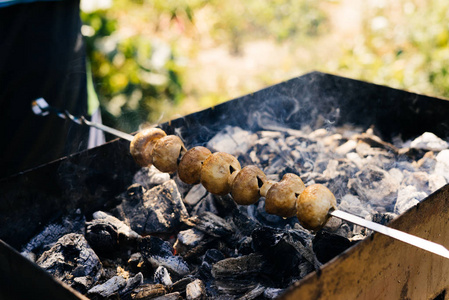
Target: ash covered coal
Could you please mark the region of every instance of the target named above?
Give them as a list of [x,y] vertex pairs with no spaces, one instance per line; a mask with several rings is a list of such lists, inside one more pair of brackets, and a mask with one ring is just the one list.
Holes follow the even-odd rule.
[[[152,168],[141,168],[134,178],[134,184],[117,196],[117,206],[109,211],[84,216],[81,211],[49,225],[23,248],[23,253],[58,278],[92,299],[274,299],[281,295],[285,289],[371,233],[367,230],[332,217],[320,232],[310,232],[301,226],[296,217],[282,218],[265,212],[265,199],[261,197],[255,205],[238,206],[229,195],[219,196],[210,194],[200,185],[186,185],[175,174],[169,175]],[[429,132],[409,141],[402,141],[399,137],[390,142],[384,141],[370,129],[365,131],[351,127],[312,130],[306,127],[299,130],[283,129],[249,132],[237,127],[228,127],[211,139],[207,147],[213,151],[223,151],[236,156],[242,166],[253,164],[262,169],[270,180],[278,181],[287,173],[294,173],[301,177],[307,187],[317,182],[327,186],[336,196],[338,209],[384,224],[414,206],[449,181],[449,152],[447,143]]]

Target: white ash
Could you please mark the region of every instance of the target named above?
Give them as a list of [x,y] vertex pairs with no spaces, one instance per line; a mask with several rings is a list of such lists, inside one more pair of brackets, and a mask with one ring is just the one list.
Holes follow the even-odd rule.
[[417,204],[427,196],[427,193],[418,191],[417,187],[413,186],[409,185],[411,186],[406,186],[406,187],[399,190],[398,195],[394,209],[395,214],[401,214]]
[[90,297],[97,296],[99,296],[105,298],[110,296],[121,289],[125,287],[127,282],[126,279],[121,276],[114,276],[103,284],[97,285],[90,289],[87,293]]
[[223,152],[228,153],[232,155],[236,155],[247,152],[257,138],[257,136],[247,131],[243,130],[239,127],[234,127],[228,126],[208,142],[207,147],[212,150],[218,152]]
[[93,219],[102,219],[106,220],[117,228],[118,235],[122,235],[128,239],[136,239],[140,237],[141,236],[134,231],[126,224],[122,221],[111,215],[105,212],[101,211],[96,211],[98,212],[93,213]]
[[435,169],[435,174],[443,176],[446,180],[447,181],[449,181],[449,150],[445,149],[440,152],[435,158],[436,162]]
[[143,186],[144,188],[149,189],[157,185],[159,185],[171,179],[169,174],[161,172],[153,166],[151,166],[148,168],[144,167],[135,174],[133,179],[133,183],[137,183]]
[[196,279],[190,283],[186,286],[186,299],[189,300],[201,300],[206,298],[206,290],[204,284],[200,279]]
[[173,284],[171,277],[168,270],[163,266],[159,266],[156,270],[154,274],[154,282],[157,283],[163,284],[164,286],[171,287]]
[[[308,126],[301,129],[289,130],[276,125],[275,131],[266,130],[270,127],[266,125],[262,131],[243,133],[241,128],[228,127],[213,138],[214,144],[227,145],[226,151],[230,153],[240,153],[239,159],[247,164],[256,164],[269,176],[278,181],[282,174],[289,172],[298,174],[306,184],[321,183],[326,185],[336,194],[340,208],[367,218],[375,212],[401,213],[423,200],[427,196],[449,182],[449,156],[448,143],[432,133],[426,132],[415,139],[403,142],[399,137],[393,138],[393,144],[384,141],[373,133],[376,131],[371,128],[364,132],[359,128],[346,126],[345,128],[322,128],[312,131]],[[259,138],[249,145],[250,139],[242,141],[243,148],[235,142],[235,137],[230,133],[236,133],[240,136],[252,137],[256,134]],[[417,161],[406,155],[410,148],[418,149],[423,152]],[[241,152],[244,147],[248,149],[246,153]],[[414,186],[417,190],[411,190],[408,186]]]
[[420,136],[415,139],[410,143],[410,147],[412,148],[425,150],[440,151],[441,151],[448,148],[449,146],[447,142],[438,137],[434,134],[430,132],[425,132]]
[[183,202],[188,205],[190,205],[192,206],[196,204],[203,198],[207,195],[207,191],[202,184],[197,184],[192,187],[183,199]]

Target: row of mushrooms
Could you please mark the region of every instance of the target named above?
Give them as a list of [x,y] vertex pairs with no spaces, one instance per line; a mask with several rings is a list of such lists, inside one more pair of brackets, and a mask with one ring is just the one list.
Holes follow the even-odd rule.
[[130,152],[137,164],[143,167],[154,165],[160,172],[173,173],[177,171],[180,179],[187,184],[202,184],[211,194],[222,195],[231,194],[235,202],[240,205],[250,205],[256,203],[260,197],[265,197],[265,212],[287,218],[296,216],[303,227],[312,230],[317,230],[324,226],[329,217],[329,211],[336,208],[336,199],[332,192],[322,184],[313,184],[306,187],[300,177],[291,173],[285,174],[279,182],[268,180],[264,172],[254,165],[246,166],[242,168],[238,160],[233,156],[227,153],[219,152],[212,153],[209,149],[199,146],[187,150],[179,137],[174,135],[168,135],[162,130],[158,128],[148,128],[136,133],[130,145]]

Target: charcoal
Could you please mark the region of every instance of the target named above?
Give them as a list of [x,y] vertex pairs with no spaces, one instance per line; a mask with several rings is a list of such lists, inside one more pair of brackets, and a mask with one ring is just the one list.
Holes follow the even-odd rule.
[[186,276],[177,281],[173,284],[171,290],[174,292],[178,292],[182,293],[185,292],[187,285],[196,279],[190,276]]
[[211,249],[207,250],[204,256],[201,264],[199,268],[199,275],[206,283],[212,280],[213,278],[212,273],[211,275],[212,265],[215,263],[219,261],[224,259],[225,257],[222,252],[216,249]]
[[221,216],[223,217],[232,215],[237,208],[237,205],[233,199],[229,194],[223,196],[213,195],[215,205],[218,211],[217,215]]
[[197,216],[202,214],[206,212],[210,212],[216,214],[218,214],[218,208],[216,207],[215,198],[212,194],[207,194],[204,198],[199,201],[193,208],[190,213],[193,216]]
[[219,240],[217,238],[209,236],[205,236],[196,246],[190,249],[183,253],[182,252],[180,253],[186,261],[196,263],[199,261],[200,256],[204,254],[209,248],[214,246],[216,244],[220,244]]
[[[259,283],[255,278],[239,279],[235,279],[223,278],[225,279],[216,280],[211,287],[211,289],[216,290],[218,294],[226,295],[222,299],[235,299],[235,297],[229,295],[236,295],[240,296],[257,287]],[[214,295],[213,299],[220,299],[220,297]],[[215,290],[213,293],[216,294]]]
[[329,261],[333,258],[340,254],[347,249],[353,244],[348,239],[342,236],[327,232],[327,231],[322,230],[318,232],[313,240],[313,250],[318,260],[323,264]]
[[262,255],[258,254],[251,254],[247,255],[234,258],[227,258],[219,261],[212,265],[212,274],[214,278],[219,279],[225,277],[234,277],[245,276],[262,272],[266,264],[266,262]]
[[190,219],[197,229],[204,232],[209,235],[215,237],[224,237],[233,234],[233,228],[222,218],[210,212],[204,212],[204,213],[194,218]]
[[135,174],[133,179],[133,183],[136,183],[142,186],[146,189],[150,189],[167,181],[170,180],[170,175],[167,173],[160,172],[158,169],[153,166],[148,167],[150,168],[143,167],[145,168],[142,168]]
[[211,249],[207,250],[204,256],[204,260],[203,261],[207,263],[212,264],[224,259],[225,257],[223,254],[223,253],[216,249]]
[[392,205],[396,197],[399,185],[392,177],[389,173],[376,166],[368,165],[355,175],[355,178],[348,179],[348,186],[356,191],[359,196],[364,200],[370,203],[374,206],[379,209],[383,208],[384,209]]
[[132,254],[129,259],[128,262],[129,267],[132,272],[136,273],[140,272],[142,266],[144,262],[144,260],[140,252],[138,252]]
[[144,275],[140,272],[135,275],[135,276],[128,279],[124,288],[119,291],[120,296],[123,298],[127,295],[131,293],[132,291],[133,290],[142,284],[144,279],[143,276]]
[[167,268],[163,267],[164,266],[159,266],[156,270],[154,274],[154,282],[162,284],[167,287],[171,287],[173,284],[172,280],[168,271]]
[[136,288],[131,292],[131,298],[137,300],[144,300],[156,298],[156,297],[164,295],[167,293],[167,289],[161,284],[143,284]]
[[204,233],[201,231],[195,228],[191,228],[183,231],[180,231],[177,236],[177,240],[174,245],[174,249],[181,255],[185,253],[189,250],[199,245],[200,243],[204,238]]
[[399,190],[398,195],[395,206],[394,207],[394,212],[397,214],[401,214],[408,210],[410,208],[416,205],[423,199],[428,195],[424,192],[419,192],[417,188],[414,186],[409,185]]
[[252,245],[252,239],[250,236],[246,236],[241,239],[241,240],[237,242],[238,246],[238,253],[245,255],[249,254],[253,252]]
[[[37,259],[36,263],[42,268],[60,280],[80,290],[81,288],[89,289],[91,283],[96,283],[103,273],[102,265],[98,257],[89,245],[84,236],[80,234],[71,233],[65,235],[59,239],[51,249],[46,251]],[[79,277],[88,277],[92,278],[92,281],[88,280],[84,280],[76,282],[73,280]],[[82,283],[90,284],[88,286],[80,287]]]
[[379,213],[379,212],[372,215],[372,221],[383,225],[388,225],[397,215],[393,213],[386,212],[384,213]]
[[187,284],[186,289],[186,299],[189,300],[202,300],[206,298],[206,290],[204,284],[200,279],[197,279]]
[[381,148],[393,153],[399,153],[399,149],[392,144],[384,141],[380,138],[378,136],[368,133],[363,133],[355,138],[358,140],[369,145],[370,147],[377,148]]
[[84,294],[87,293],[88,289],[94,284],[94,280],[92,277],[88,276],[81,276],[79,277],[75,277],[71,286],[76,290]]
[[313,269],[314,262],[313,255],[301,242],[301,238],[295,235],[295,239],[287,231],[268,227],[260,227],[262,228],[255,229],[252,234],[253,243],[253,247],[256,253],[261,253],[269,264],[265,268],[266,273],[274,275],[273,281],[284,286],[291,276],[295,277],[300,275],[300,271],[297,267],[302,263],[306,263],[311,266],[307,269]]
[[[121,204],[115,210],[115,214],[125,221],[135,231],[140,234],[161,233],[169,233],[175,231],[180,226],[182,221],[188,217],[188,213],[181,199],[180,194],[174,181],[170,180],[162,184],[142,193],[140,189],[135,193],[143,195],[137,200],[134,193],[129,201],[126,195]],[[131,192],[128,189],[128,194]]]
[[241,210],[236,210],[233,212],[232,219],[233,222],[242,236],[249,236],[254,229],[258,226],[258,222],[256,222],[248,216],[246,212],[245,211],[247,210],[248,206],[243,206],[242,205]]
[[193,206],[195,205],[202,199],[207,195],[207,191],[202,184],[197,184],[192,187],[183,199],[183,202],[187,205]]
[[242,296],[237,299],[240,300],[250,300],[254,299],[258,297],[264,293],[265,287],[259,284],[258,285],[246,293]]
[[285,291],[285,289],[275,288],[269,288],[269,287],[264,290],[263,295],[265,299],[275,299],[281,296]]
[[290,218],[284,218],[276,215],[268,214],[265,210],[265,198],[261,198],[255,205],[257,205],[258,206],[254,207],[256,211],[254,212],[255,217],[261,224],[265,224],[270,226],[279,228],[283,228],[287,225],[293,225],[298,222],[296,217]]
[[118,249],[118,235],[117,228],[113,225],[103,219],[98,219],[86,223],[87,227],[85,236],[90,245],[98,255],[105,256],[109,255]]
[[105,212],[99,211],[98,211],[93,214],[93,218],[96,220],[100,219],[106,221],[117,228],[118,237],[120,243],[128,243],[136,240],[140,238],[140,235],[138,234],[134,231],[126,224],[124,222]]
[[69,233],[75,233],[84,234],[85,222],[85,217],[78,208],[74,213],[67,216],[63,218],[61,222],[53,223],[46,226],[43,231],[42,231],[31,239],[25,246],[22,251],[22,255],[23,255],[33,261],[35,260],[35,254],[39,255],[42,251],[47,250],[63,236]]
[[182,300],[183,298],[179,292],[174,292],[172,293],[171,293],[160,296],[153,298],[150,299],[154,300]]
[[105,283],[98,285],[95,286],[88,291],[87,294],[90,298],[97,299],[105,299],[118,292],[118,291],[126,286],[126,279],[121,276],[114,276],[105,282]]
[[157,237],[148,236],[143,238],[139,245],[140,251],[144,259],[151,264],[151,266],[155,269],[160,266],[163,266],[169,270],[170,272],[180,276],[186,275],[190,272],[189,268],[186,262],[180,256],[176,256],[172,254],[172,248],[169,243]]

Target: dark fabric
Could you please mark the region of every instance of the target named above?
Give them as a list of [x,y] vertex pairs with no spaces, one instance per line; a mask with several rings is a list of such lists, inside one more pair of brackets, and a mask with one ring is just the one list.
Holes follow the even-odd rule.
[[14,5],[0,9],[0,153],[0,178],[43,164],[86,148],[89,129],[51,115],[44,117],[34,115],[31,110],[31,101],[42,96],[52,106],[67,110],[76,115],[87,115],[87,97],[85,63],[85,51],[80,31],[81,25],[79,14],[79,1],[40,2]]

